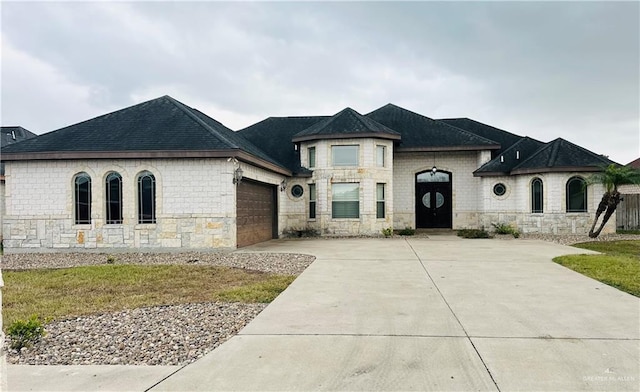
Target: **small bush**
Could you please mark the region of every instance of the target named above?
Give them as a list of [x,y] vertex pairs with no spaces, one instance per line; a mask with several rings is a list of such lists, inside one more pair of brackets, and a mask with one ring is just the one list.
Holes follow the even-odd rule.
[[107,262],[107,264],[114,264],[116,260],[116,257],[113,255],[108,255],[106,260]]
[[484,238],[493,238],[486,230],[482,229],[462,229],[457,231],[457,236],[469,239]]
[[415,229],[409,228],[411,227],[407,227],[399,231],[399,235],[404,236],[413,236],[415,233]]
[[33,315],[27,320],[18,320],[12,323],[7,329],[7,335],[11,337],[11,348],[18,350],[24,347],[26,347],[38,342],[46,333],[43,324],[37,315]]
[[288,238],[307,238],[318,237],[320,234],[318,230],[311,228],[290,228],[283,231],[284,236]]
[[501,223],[494,223],[491,225],[495,228],[495,232],[498,234],[509,234],[513,236],[515,238],[519,238],[520,234],[518,230],[507,224]]
[[391,237],[393,234],[393,228],[389,227],[390,228],[386,228],[382,229],[382,234],[386,237]]

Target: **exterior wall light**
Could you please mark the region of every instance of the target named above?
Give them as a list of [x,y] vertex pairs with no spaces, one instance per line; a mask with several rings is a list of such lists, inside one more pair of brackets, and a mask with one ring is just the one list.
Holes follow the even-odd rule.
[[280,184],[280,191],[283,192],[287,189],[287,182],[285,178]]
[[437,169],[435,165],[434,165],[431,170],[431,174],[434,175],[437,173]]
[[243,177],[243,171],[239,166],[234,172],[233,180],[233,184],[239,184],[241,181]]

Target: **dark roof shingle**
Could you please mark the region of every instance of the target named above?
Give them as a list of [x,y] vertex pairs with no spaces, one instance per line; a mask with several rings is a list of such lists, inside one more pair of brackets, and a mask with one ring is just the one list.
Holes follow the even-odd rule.
[[603,156],[592,152],[561,138],[557,138],[543,146],[531,156],[512,169],[511,174],[523,174],[539,172],[558,171],[599,171],[604,167],[614,162]]
[[345,108],[342,111],[311,126],[294,135],[292,140],[295,142],[311,140],[360,137],[372,137],[396,140],[401,137],[398,132],[388,127],[362,115],[351,108]]
[[494,149],[499,148],[499,144],[493,141],[439,121],[429,118],[392,104],[388,104],[366,115],[368,117],[400,133],[402,137],[398,150],[461,150]]

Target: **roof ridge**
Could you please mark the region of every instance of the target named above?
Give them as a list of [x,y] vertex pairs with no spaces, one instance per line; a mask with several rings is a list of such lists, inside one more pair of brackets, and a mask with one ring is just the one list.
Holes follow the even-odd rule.
[[[215,129],[205,122],[195,114],[193,113],[192,108],[188,107],[184,104],[177,100],[167,95],[160,97],[167,99],[178,108],[182,111],[189,117],[206,130],[214,136],[219,137],[227,143],[233,148],[242,149],[241,147],[224,135],[222,135],[219,131]],[[219,123],[223,126],[225,125]],[[205,116],[207,115],[203,113]],[[232,130],[229,131],[233,132]]]
[[492,128],[502,132],[504,132],[513,136],[520,137],[527,137],[525,136],[519,135],[509,131],[485,123],[468,117],[455,117],[453,118],[447,118],[437,119],[440,120],[468,120],[477,123],[481,124],[484,126]]

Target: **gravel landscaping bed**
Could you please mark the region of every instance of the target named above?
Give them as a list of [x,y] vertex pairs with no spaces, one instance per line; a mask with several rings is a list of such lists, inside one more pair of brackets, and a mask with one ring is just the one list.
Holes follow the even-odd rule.
[[[216,302],[152,307],[54,321],[46,324],[47,335],[34,346],[17,351],[9,348],[10,338],[6,337],[5,348],[9,364],[58,365],[183,365],[194,361],[214,349],[239,331],[268,305],[261,304],[225,303]],[[192,253],[114,253],[114,264],[138,263],[145,264],[191,264],[228,266],[281,274],[299,275],[316,258],[308,255],[261,253]],[[86,265],[106,264],[108,254],[95,253],[5,254],[0,265],[4,269],[62,268]]]

